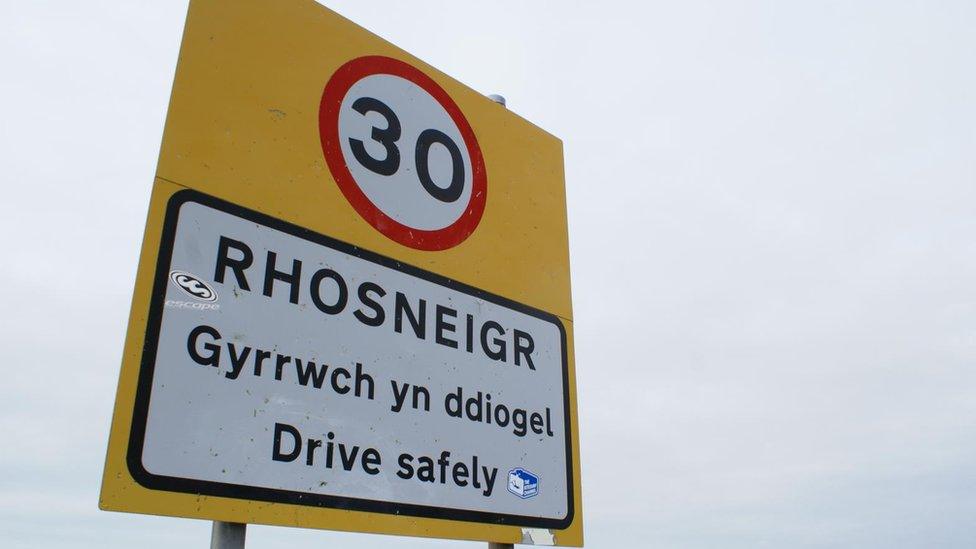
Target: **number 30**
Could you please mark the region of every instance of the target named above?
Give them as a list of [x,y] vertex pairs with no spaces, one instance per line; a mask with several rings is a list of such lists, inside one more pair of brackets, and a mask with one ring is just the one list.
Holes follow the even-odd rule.
[[[460,198],[464,187],[465,173],[463,158],[458,146],[447,134],[435,129],[425,129],[417,138],[414,157],[417,175],[422,186],[432,197],[446,203],[454,202]],[[363,167],[383,176],[390,176],[396,173],[400,167],[401,155],[396,143],[401,138],[401,124],[394,111],[380,100],[370,97],[361,97],[352,104],[353,109],[364,116],[370,112],[376,112],[388,122],[386,128],[372,127],[371,139],[384,147],[387,155],[381,159],[375,158],[368,153],[362,140],[349,138],[349,144],[356,159]],[[452,164],[451,183],[446,187],[441,187],[434,183],[429,170],[429,154],[431,146],[436,143],[441,145],[450,153]]]

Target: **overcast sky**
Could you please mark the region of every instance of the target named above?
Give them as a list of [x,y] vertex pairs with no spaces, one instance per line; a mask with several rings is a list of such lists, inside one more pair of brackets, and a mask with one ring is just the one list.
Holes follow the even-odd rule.
[[[564,139],[569,205],[586,544],[590,547],[869,547],[976,547],[976,32],[976,2],[417,2],[329,0],[326,5],[483,93],[502,93],[513,111]],[[2,360],[0,390],[0,545],[7,547],[207,547],[209,522],[97,511],[98,491],[138,254],[187,1],[0,1],[0,185],[0,284]],[[484,545],[251,526],[248,547],[444,547]]]

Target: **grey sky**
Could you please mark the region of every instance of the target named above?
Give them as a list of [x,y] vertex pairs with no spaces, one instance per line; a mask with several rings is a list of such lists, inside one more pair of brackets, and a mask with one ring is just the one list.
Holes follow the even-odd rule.
[[[976,4],[969,2],[329,2],[325,4],[483,93],[503,93],[511,109],[565,140],[573,277],[586,539],[588,547],[976,547],[976,156]],[[4,547],[131,547],[207,546],[209,522],[99,512],[97,496],[138,252],[187,2],[89,2],[0,0],[0,143],[4,200],[0,202],[0,291],[4,381],[0,385],[0,538]],[[248,547],[448,547],[460,543],[251,526]]]

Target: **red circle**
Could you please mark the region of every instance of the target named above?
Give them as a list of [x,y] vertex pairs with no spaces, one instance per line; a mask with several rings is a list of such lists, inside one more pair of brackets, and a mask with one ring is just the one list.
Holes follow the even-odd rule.
[[[460,109],[443,88],[427,75],[407,63],[384,56],[363,56],[347,62],[334,73],[324,88],[319,111],[319,126],[322,149],[329,168],[341,191],[356,211],[369,223],[384,235],[401,244],[412,248],[429,251],[445,250],[461,243],[475,230],[484,212],[487,192],[487,179],[483,156],[473,131]],[[338,123],[340,104],[351,86],[362,79],[373,74],[387,74],[405,79],[424,89],[443,107],[455,123],[463,138],[470,157],[472,172],[472,191],[468,206],[457,220],[449,226],[435,230],[423,230],[410,227],[393,219],[378,208],[363,192],[351,174],[341,150]]]

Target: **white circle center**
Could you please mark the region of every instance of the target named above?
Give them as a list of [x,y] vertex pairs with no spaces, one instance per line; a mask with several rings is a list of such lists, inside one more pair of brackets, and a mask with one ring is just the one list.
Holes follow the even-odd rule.
[[[340,147],[346,164],[357,185],[371,202],[385,214],[399,223],[418,230],[433,231],[450,226],[461,217],[471,201],[473,175],[470,156],[459,128],[444,107],[422,87],[401,77],[384,74],[375,74],[363,78],[350,87],[340,105],[338,124]],[[354,106],[361,98],[370,98],[384,104],[396,119],[391,121],[388,113],[380,112],[375,102],[361,102],[358,111]],[[388,175],[374,171],[368,164],[384,163],[388,172],[394,164],[398,169]],[[426,167],[418,157],[418,141],[427,129],[427,147],[420,147],[420,155],[425,156]],[[400,135],[394,142],[391,138],[391,124],[400,126]],[[457,154],[460,158],[464,176],[455,174]],[[456,177],[463,183],[459,196],[449,191],[457,188]],[[442,142],[441,134],[454,143],[454,151]],[[360,158],[354,151],[355,142],[361,143]],[[391,155],[400,157],[398,163],[389,160]],[[425,174],[429,179],[427,189],[422,181]],[[363,152],[373,160],[361,161]],[[426,169],[426,174],[418,173],[418,164],[421,171]],[[437,139],[429,139],[434,134],[438,135]],[[367,110],[362,105],[374,107]]]

